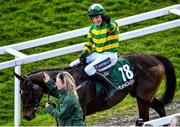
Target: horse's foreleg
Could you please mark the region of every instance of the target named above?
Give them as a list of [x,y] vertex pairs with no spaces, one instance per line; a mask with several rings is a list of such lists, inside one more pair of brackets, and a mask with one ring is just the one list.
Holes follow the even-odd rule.
[[139,113],[139,117],[143,119],[143,121],[148,121],[149,119],[149,114],[150,102],[147,101],[140,98],[137,98],[138,107]]
[[163,104],[156,98],[154,98],[151,104],[151,107],[161,116],[159,117],[163,117],[166,116],[166,112]]

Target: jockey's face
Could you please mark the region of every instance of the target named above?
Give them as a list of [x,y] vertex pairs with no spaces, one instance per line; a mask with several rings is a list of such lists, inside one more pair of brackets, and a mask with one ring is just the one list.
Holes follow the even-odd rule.
[[102,23],[102,19],[101,15],[99,15],[95,16],[91,17],[91,18],[94,24],[95,22],[96,26],[100,26]]

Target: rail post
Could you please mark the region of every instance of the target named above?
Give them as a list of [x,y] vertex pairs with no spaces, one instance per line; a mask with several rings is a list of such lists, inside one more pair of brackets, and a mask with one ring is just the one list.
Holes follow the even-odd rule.
[[[20,102],[21,98],[20,93],[20,83],[19,78],[18,80],[15,76],[14,92],[14,110],[15,108],[14,113],[14,125],[15,127],[19,127],[20,125],[20,119],[21,109]],[[15,69],[15,73],[18,73],[16,74],[21,75],[21,65],[19,66],[15,66],[14,71]]]

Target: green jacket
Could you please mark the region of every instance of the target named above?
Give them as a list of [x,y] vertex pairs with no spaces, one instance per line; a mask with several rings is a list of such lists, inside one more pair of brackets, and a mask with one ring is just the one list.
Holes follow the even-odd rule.
[[83,126],[85,125],[83,117],[83,112],[80,105],[79,100],[73,95],[69,94],[64,90],[60,90],[55,86],[55,82],[52,80],[50,80],[47,84],[49,91],[53,92],[56,98],[58,98],[58,103],[57,107],[55,107],[51,105],[46,108],[49,113],[56,118],[59,119],[59,125],[64,126]]
[[[99,53],[106,52],[117,52],[119,45],[119,29],[117,24],[116,24],[112,19],[110,23],[105,23],[107,22],[103,21],[101,26],[97,26],[94,24],[91,25],[89,31],[87,35],[87,41],[83,49],[83,51],[82,55],[86,55],[90,54],[94,51]],[[95,46],[93,50],[93,45]]]

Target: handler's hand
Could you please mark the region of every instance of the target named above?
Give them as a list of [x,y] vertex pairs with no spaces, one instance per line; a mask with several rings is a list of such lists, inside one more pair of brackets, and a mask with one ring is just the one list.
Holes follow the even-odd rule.
[[44,73],[44,78],[43,79],[46,84],[50,79],[50,77],[45,71]]
[[50,104],[47,102],[46,103],[45,107],[47,108]]

